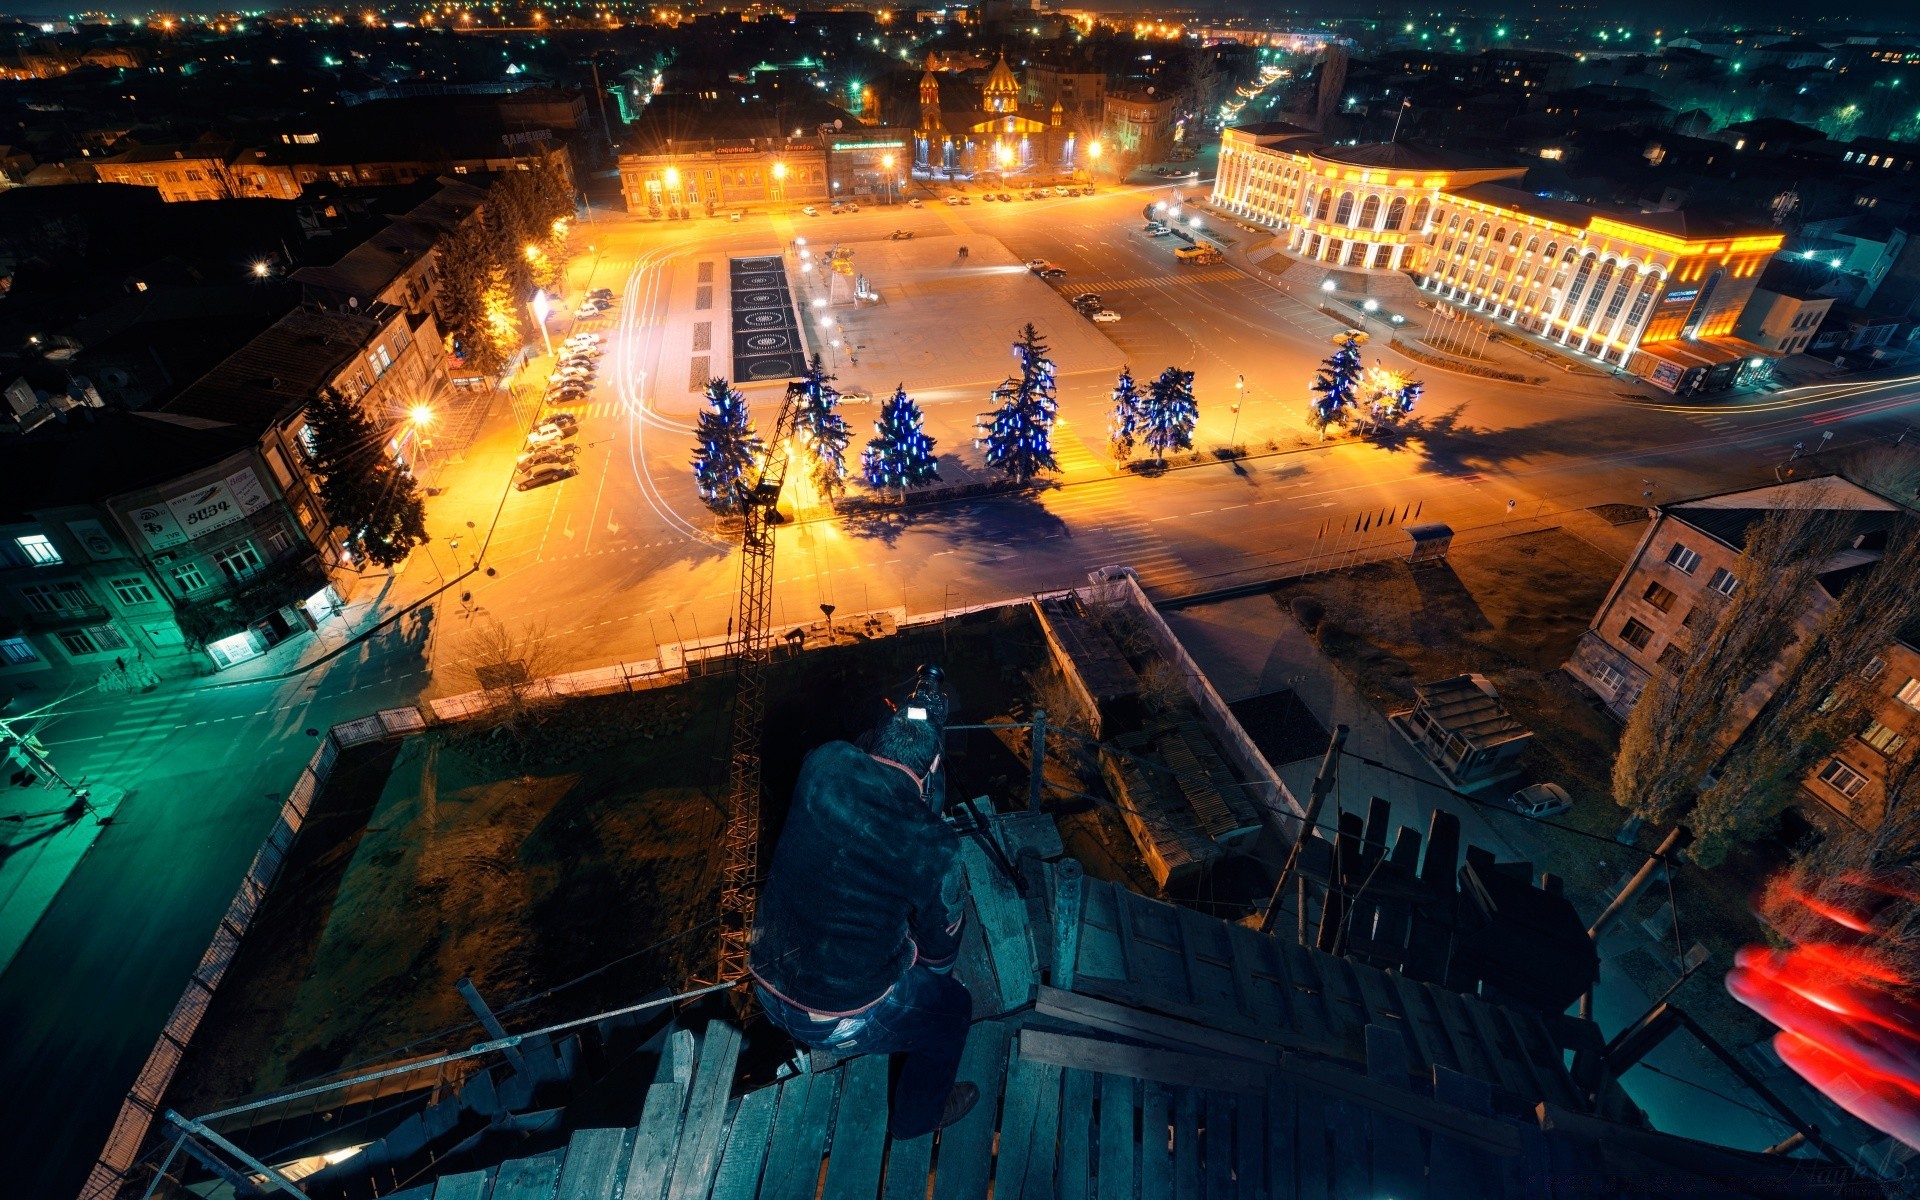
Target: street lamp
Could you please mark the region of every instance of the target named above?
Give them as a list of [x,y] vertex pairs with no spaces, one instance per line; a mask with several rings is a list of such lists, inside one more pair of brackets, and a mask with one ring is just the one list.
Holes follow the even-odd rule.
[[896,160],[894,154],[889,153],[882,155],[881,162],[886,173],[887,199],[888,204],[893,203],[892,191],[893,177],[893,170]]
[[784,182],[787,176],[787,165],[782,160],[776,160],[772,165],[771,172],[775,185],[775,189],[778,194],[777,203],[784,207],[786,200]]
[[1102,142],[1096,138],[1088,145],[1089,171],[1090,182],[1094,180],[1098,164],[1104,149]]
[[1244,397],[1245,381],[1244,374],[1238,374],[1236,381],[1236,397],[1231,407],[1234,418],[1229,441],[1229,455],[1233,457],[1237,443],[1237,426]]

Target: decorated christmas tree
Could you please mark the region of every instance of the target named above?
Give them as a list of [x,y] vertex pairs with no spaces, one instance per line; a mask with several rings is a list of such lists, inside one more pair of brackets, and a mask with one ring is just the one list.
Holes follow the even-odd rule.
[[1198,417],[1197,403],[1192,388],[1194,373],[1170,366],[1150,384],[1142,416],[1141,428],[1142,440],[1157,462],[1163,462],[1168,451],[1191,450],[1193,433]]
[[1358,400],[1363,371],[1360,348],[1366,339],[1365,333],[1348,329],[1334,338],[1335,352],[1323,362],[1310,389],[1315,395],[1310,402],[1309,421],[1323,434],[1328,425],[1345,423]]
[[795,414],[795,434],[808,451],[811,479],[820,496],[830,502],[844,491],[847,470],[846,455],[852,432],[838,410],[840,395],[833,385],[834,376],[825,373],[820,355],[815,354],[802,378],[799,406]]
[[1123,462],[1131,456],[1141,424],[1145,399],[1140,393],[1128,367],[1123,367],[1112,393],[1112,405],[1109,427],[1109,441],[1111,454],[1117,462]]
[[902,383],[884,404],[876,424],[876,435],[868,441],[862,456],[863,476],[870,487],[903,490],[938,481],[939,477],[934,451],[935,440],[922,431],[923,416],[916,402],[906,394]]
[[1060,470],[1051,448],[1051,433],[1057,410],[1054,379],[1055,366],[1047,356],[1047,348],[1034,326],[1026,324],[1012,350],[1020,362],[1020,377],[1008,379],[993,392],[999,406],[993,411],[986,435],[986,462],[1018,482],[1026,483],[1042,471]]
[[697,489],[703,501],[715,512],[731,512],[738,502],[736,485],[764,447],[754,428],[745,397],[726,380],[717,378],[709,381],[706,391],[707,408],[700,413],[696,429],[696,449],[692,462]]

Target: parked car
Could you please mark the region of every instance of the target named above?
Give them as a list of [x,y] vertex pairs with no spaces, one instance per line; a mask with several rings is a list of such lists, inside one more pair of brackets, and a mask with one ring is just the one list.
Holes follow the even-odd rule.
[[531,430],[526,436],[525,443],[526,449],[533,449],[554,444],[572,436],[576,431],[572,429],[563,430],[555,427],[541,426]]
[[874,398],[871,390],[861,389],[853,389],[839,393],[841,402],[855,404],[871,404]]
[[611,301],[615,294],[612,288],[605,287],[593,289],[588,293],[588,298],[598,300],[603,299]]
[[1507,798],[1507,804],[1523,815],[1538,819],[1557,815],[1569,811],[1574,803],[1568,792],[1560,785],[1550,782],[1542,782],[1520,789]]
[[922,202],[917,198],[908,198],[907,203],[910,208],[919,209],[923,207]]
[[972,202],[970,198],[962,196],[955,198],[959,206],[969,206]]
[[1013,198],[1010,194],[1003,192],[997,193],[997,198],[1000,202],[1007,203],[1011,203]]
[[845,206],[845,211],[851,213],[860,211],[860,205],[856,202],[848,202]]
[[944,202],[950,206],[957,206],[965,202],[962,197],[955,195],[950,195],[945,198]]
[[602,340],[600,334],[589,332],[581,332],[570,335],[562,345],[569,347],[579,346],[586,347],[597,347]]
[[895,229],[888,236],[889,240],[911,240],[915,235],[913,231]]
[[570,465],[554,463],[543,465],[527,473],[515,483],[516,490],[526,491],[570,478],[578,474],[578,469]]
[[982,199],[986,202],[994,202],[997,198],[993,193],[984,193]]
[[1064,185],[1055,185],[1053,189],[1054,194],[1061,196],[1066,196],[1070,194],[1070,189]]
[[525,472],[547,464],[572,465],[576,454],[576,447],[570,443],[562,443],[524,451],[516,459],[516,469]]
[[551,428],[560,430],[564,435],[570,435],[578,430],[578,418],[570,413],[557,413],[544,418],[536,425],[537,429]]
[[807,205],[802,208],[803,215],[810,217],[815,217],[819,215],[818,209],[812,205]]
[[1112,310],[1101,308],[1089,314],[1091,320],[1097,323],[1113,323],[1121,320],[1121,315]]
[[742,221],[745,214],[744,211],[736,211],[730,214],[729,220],[736,223]]

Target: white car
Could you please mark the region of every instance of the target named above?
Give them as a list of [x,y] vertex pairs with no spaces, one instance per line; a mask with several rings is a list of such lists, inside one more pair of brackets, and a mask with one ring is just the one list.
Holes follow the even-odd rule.
[[840,392],[839,396],[841,403],[858,404],[872,404],[874,397],[871,391],[863,389],[854,389]]
[[950,206],[959,206],[962,202],[962,198],[956,195],[950,195],[944,198],[945,203]]
[[603,340],[599,334],[590,332],[584,332],[570,335],[562,345],[570,348],[575,347],[587,348],[596,346]]
[[1509,796],[1507,804],[1523,815],[1538,819],[1557,815],[1569,811],[1574,805],[1573,799],[1562,786],[1551,782],[1542,782],[1523,788]]
[[908,206],[915,209],[919,209],[923,207],[922,202],[917,198],[909,198],[907,201]]
[[1103,308],[1089,314],[1091,320],[1097,323],[1113,323],[1121,320],[1121,315],[1113,310]]
[[525,443],[527,449],[535,449],[555,444],[573,435],[578,430],[572,429],[563,429],[552,426],[543,426],[532,430],[527,434]]
[[801,211],[803,215],[810,217],[815,217],[819,215],[818,209],[812,205],[806,205]]
[[856,202],[849,202],[844,206],[844,211],[851,213],[860,211],[860,205]]

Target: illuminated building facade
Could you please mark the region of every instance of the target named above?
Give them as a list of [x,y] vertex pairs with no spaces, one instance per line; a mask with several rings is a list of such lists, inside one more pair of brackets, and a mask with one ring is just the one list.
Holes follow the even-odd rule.
[[1565,350],[1629,370],[1668,390],[1680,392],[1731,386],[1747,365],[1770,356],[1763,348],[1732,336],[1736,321],[1783,236],[1771,230],[1729,230],[1680,212],[1620,213],[1542,198],[1517,186],[1526,168],[1489,164],[1406,143],[1330,147],[1306,130],[1277,123],[1224,131],[1213,205],[1275,229],[1279,246],[1293,257],[1344,272],[1403,274],[1441,299],[1519,328]]

